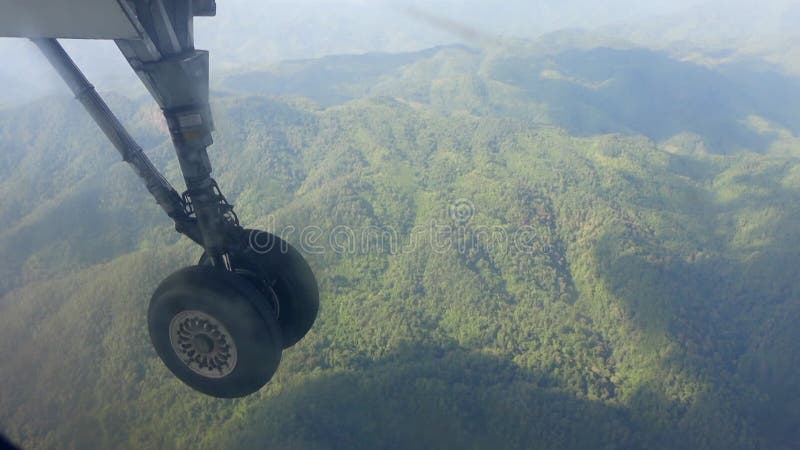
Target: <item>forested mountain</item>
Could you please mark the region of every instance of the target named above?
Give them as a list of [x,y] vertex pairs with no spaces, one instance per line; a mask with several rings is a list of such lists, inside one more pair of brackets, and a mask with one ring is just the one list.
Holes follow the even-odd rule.
[[[196,25],[197,47],[210,50],[214,77],[259,69],[283,60],[318,58],[333,54],[360,54],[370,52],[408,52],[457,43],[475,45],[478,38],[505,39],[537,39],[560,30],[583,30],[676,54],[684,58],[729,62],[767,62],[798,75],[800,71],[798,8],[796,0],[771,0],[763,3],[750,0],[652,0],[645,2],[626,0],[593,1],[587,0],[506,0],[501,8],[484,0],[277,0],[266,3],[260,0],[226,0],[220,3],[215,18],[198,18]],[[0,106],[15,101],[41,97],[61,90],[61,83],[32,44],[19,39],[0,39],[0,50],[4,63],[0,67]],[[64,46],[98,86],[119,91],[138,85],[113,42],[66,40]],[[5,84],[9,80],[25,79],[24,91],[19,84]],[[596,34],[590,42],[597,46]]]
[[800,79],[743,63],[731,63],[708,66],[674,59],[668,53],[632,47],[628,44],[610,41],[602,47],[590,43],[603,40],[593,33],[552,33],[535,41],[510,43],[481,52],[460,46],[442,47],[409,54],[390,54],[376,53],[359,56],[331,56],[319,59],[286,62],[264,71],[243,72],[223,78],[222,88],[241,93],[267,95],[298,95],[311,98],[324,107],[367,96],[398,96],[411,101],[427,104],[441,111],[464,110],[473,114],[527,119],[541,125],[556,125],[575,135],[585,136],[615,132],[643,135],[656,141],[689,135],[700,137],[713,152],[768,149],[783,134],[800,134],[800,115],[795,105],[800,104]]
[[[174,235],[168,222],[73,99],[51,98],[0,112],[0,428],[26,448],[348,448],[540,448],[795,449],[800,443],[800,328],[799,248],[791,244],[800,241],[800,144],[795,110],[798,81],[786,75],[738,67],[700,66],[645,49],[582,46],[545,51],[536,46],[516,45],[482,51],[452,46],[403,55],[374,54],[289,62],[268,70],[230,75],[215,95],[216,142],[211,151],[218,181],[246,224],[272,230],[304,250],[320,282],[322,303],[319,319],[306,339],[285,353],[276,378],[258,394],[239,400],[216,400],[191,391],[170,374],[150,347],[146,329],[147,301],[166,273],[196,261],[200,250]],[[157,110],[148,100],[112,96],[110,102],[158,166],[177,182],[177,166]],[[319,226],[321,239],[304,243],[302,231]]]

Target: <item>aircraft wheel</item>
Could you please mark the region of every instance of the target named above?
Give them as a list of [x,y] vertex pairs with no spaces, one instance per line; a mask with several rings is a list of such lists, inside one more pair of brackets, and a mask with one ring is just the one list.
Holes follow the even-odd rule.
[[[275,312],[280,329],[284,349],[291,347],[301,340],[311,328],[317,316],[319,308],[319,295],[316,279],[309,265],[300,253],[287,242],[270,233],[258,230],[244,229],[240,238],[240,248],[230,256],[235,272],[251,281],[262,294],[261,307],[266,306]],[[199,264],[211,264],[205,253],[201,258]]]
[[148,324],[151,341],[158,355],[173,374],[191,388],[215,397],[226,398],[242,397],[257,391],[269,381],[279,365],[282,347],[280,329],[273,314],[262,314],[254,304],[261,302],[261,294],[249,282],[238,275],[209,266],[192,266],[177,271],[162,282],[152,296],[148,312]]

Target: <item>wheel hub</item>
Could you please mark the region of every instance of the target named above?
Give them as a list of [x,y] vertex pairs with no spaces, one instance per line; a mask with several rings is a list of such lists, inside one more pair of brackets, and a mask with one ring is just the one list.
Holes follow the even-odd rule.
[[170,324],[170,341],[174,352],[189,369],[196,373],[209,378],[222,378],[231,373],[236,367],[238,350],[231,335],[221,322],[206,313],[193,311],[183,311],[173,317]]

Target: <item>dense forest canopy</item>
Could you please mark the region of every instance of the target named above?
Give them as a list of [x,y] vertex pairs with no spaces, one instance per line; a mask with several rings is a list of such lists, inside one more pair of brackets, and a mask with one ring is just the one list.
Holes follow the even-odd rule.
[[[648,49],[574,32],[480,48],[458,45],[405,53],[376,53],[295,60],[260,69],[234,71],[219,79],[213,105],[217,130],[211,154],[217,179],[245,224],[274,231],[304,251],[320,282],[322,303],[317,324],[302,342],[286,352],[273,382],[256,394],[240,400],[216,400],[192,391],[170,375],[149,345],[146,328],[147,301],[163,275],[197,260],[200,250],[178,236],[128,168],[121,163],[76,101],[54,96],[0,110],[0,429],[26,448],[367,448],[637,448],[792,449],[800,447],[800,330],[795,323],[800,311],[800,202],[800,80],[787,71],[738,60],[680,57],[663,49]],[[109,102],[170,180],[181,178],[160,114],[148,98],[111,95]],[[321,232],[312,243],[302,237],[310,225]]]

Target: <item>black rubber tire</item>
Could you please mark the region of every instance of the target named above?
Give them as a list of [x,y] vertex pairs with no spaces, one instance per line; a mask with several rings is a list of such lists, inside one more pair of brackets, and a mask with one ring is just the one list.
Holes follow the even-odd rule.
[[[249,282],[237,275],[209,266],[190,266],[177,271],[163,281],[152,296],[148,312],[148,324],[151,341],[157,353],[169,370],[189,387],[208,395],[221,398],[243,397],[257,391],[271,379],[280,362],[282,345],[280,329],[274,317],[270,315],[263,316],[253,303],[261,301],[261,295]],[[184,311],[199,311],[213,318],[226,328],[237,348],[237,362],[230,373],[220,378],[213,378],[199,374],[186,365],[173,348],[170,339],[170,324],[173,318]]]
[[[278,300],[277,320],[280,327],[284,349],[291,347],[301,340],[313,326],[319,311],[319,295],[317,282],[312,270],[301,254],[287,242],[270,233],[257,230],[243,229],[238,250],[231,255],[233,269],[248,272],[263,282],[272,285]],[[205,254],[201,258],[199,264],[211,264]],[[266,295],[261,296],[267,300]]]

